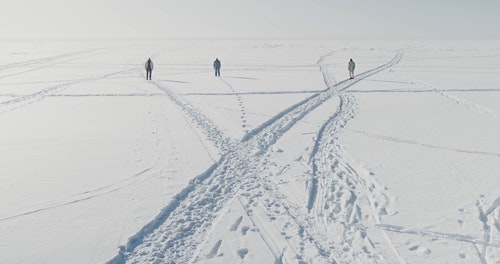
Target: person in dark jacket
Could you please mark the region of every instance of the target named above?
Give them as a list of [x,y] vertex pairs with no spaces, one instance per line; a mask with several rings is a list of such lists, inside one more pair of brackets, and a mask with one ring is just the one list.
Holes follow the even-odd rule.
[[149,58],[147,62],[145,63],[146,75],[146,80],[151,80],[152,72],[154,66],[152,60]]
[[215,70],[215,76],[220,76],[220,72],[221,64],[220,60],[217,57],[213,64],[213,66]]
[[351,58],[348,64],[348,68],[350,77],[350,79],[353,79],[354,77],[355,62],[351,59],[353,58]]

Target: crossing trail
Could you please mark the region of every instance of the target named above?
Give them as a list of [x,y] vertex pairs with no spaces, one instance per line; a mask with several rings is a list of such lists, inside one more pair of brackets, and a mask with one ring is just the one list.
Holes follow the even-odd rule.
[[[499,51],[497,42],[463,42],[283,40],[183,40],[168,39],[104,40],[6,40],[1,42],[3,63],[0,67],[0,155],[3,161],[0,172],[0,263],[181,263],[204,264],[231,263],[317,264],[332,263],[497,263],[500,255],[500,199],[498,193],[500,164],[499,117]],[[224,76],[213,78],[213,58],[224,57]],[[146,80],[144,62],[149,57],[156,63],[152,80]],[[349,80],[348,58],[356,60],[356,76]]]
[[[264,169],[269,163],[266,154],[273,145],[298,122],[326,101],[335,96],[341,96],[344,91],[361,80],[386,69],[397,63],[403,54],[398,53],[393,60],[386,64],[361,74],[355,79],[341,82],[313,95],[286,109],[258,127],[248,132],[241,142],[228,146],[222,143],[226,140],[213,126],[203,125],[209,123],[208,118],[202,118],[199,127],[217,147],[226,146],[219,160],[203,173],[195,178],[179,193],[171,201],[158,216],[135,235],[129,239],[128,243],[120,248],[119,254],[108,263],[121,263],[168,262],[174,260],[178,263],[188,263],[199,245],[205,238],[212,224],[222,214],[226,204],[241,192],[245,195],[238,196],[244,207],[248,208],[257,200],[265,200],[274,205],[279,204],[286,212],[279,216],[285,224],[283,233],[287,233],[292,239],[286,239],[289,250],[302,259],[318,258],[327,261],[334,258],[330,254],[329,243],[325,237],[317,232],[314,221],[307,215],[307,208],[312,209],[314,202],[306,207],[278,197],[283,197],[277,187],[262,175]],[[192,117],[200,116],[160,84],[155,84]],[[293,257],[276,251],[276,260]],[[344,109],[353,109],[352,105],[346,104]],[[270,210],[266,205],[258,210]],[[315,252],[311,257],[310,248]],[[244,257],[245,250],[239,255]],[[337,119],[331,117],[330,122]],[[214,254],[218,247],[214,247]]]

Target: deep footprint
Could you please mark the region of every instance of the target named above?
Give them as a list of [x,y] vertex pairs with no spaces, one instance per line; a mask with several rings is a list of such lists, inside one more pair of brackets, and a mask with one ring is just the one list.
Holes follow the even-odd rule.
[[244,259],[247,254],[248,254],[249,250],[246,248],[242,248],[244,249],[239,249],[237,252],[237,254],[241,257],[239,258]]
[[218,240],[214,246],[209,253],[209,254],[206,255],[207,259],[208,257],[209,259],[214,257],[218,255],[217,254],[222,243],[222,240]]
[[243,219],[243,216],[240,216],[231,226],[229,230],[232,231],[236,231],[238,228]]

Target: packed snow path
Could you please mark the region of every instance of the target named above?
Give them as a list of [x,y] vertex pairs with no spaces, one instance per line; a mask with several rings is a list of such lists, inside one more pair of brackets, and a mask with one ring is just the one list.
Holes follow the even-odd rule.
[[[197,248],[205,239],[210,228],[219,216],[225,205],[237,196],[251,218],[250,207],[258,200],[264,199],[272,204],[280,204],[287,212],[280,217],[285,219],[283,229],[286,234],[281,241],[267,241],[273,249],[286,247],[292,254],[272,250],[277,263],[288,262],[292,260],[317,261],[325,263],[335,262],[336,259],[345,259],[342,255],[332,250],[333,244],[329,237],[315,227],[319,212],[313,218],[306,212],[313,209],[318,191],[318,185],[311,187],[311,199],[307,206],[295,204],[282,198],[279,189],[262,175],[263,170],[269,162],[266,157],[267,152],[273,144],[306,115],[334,96],[345,98],[342,93],[357,82],[399,63],[403,53],[399,53],[391,61],[384,65],[358,75],[355,80],[346,80],[334,85],[325,79],[328,88],[288,108],[250,132],[237,144],[226,144],[227,140],[213,126],[209,125],[209,120],[205,118],[198,119],[197,125],[222,152],[222,157],[205,172],[192,180],[189,185],[176,195],[158,216],[128,241],[126,245],[121,247],[119,254],[109,263],[188,263],[197,260]],[[349,117],[344,111],[351,112],[355,107],[342,99],[339,112],[327,121],[326,127],[337,122],[347,122]],[[183,109],[192,119],[200,114],[190,114],[193,110],[182,102],[159,83],[154,83]],[[378,253],[371,249],[366,258],[379,258]],[[351,208],[341,208],[343,214],[350,214]],[[316,149],[312,154],[312,159],[321,152]],[[350,228],[346,226],[338,226],[348,232]],[[323,75],[327,72],[320,65]],[[237,253],[245,256],[244,251]],[[271,210],[268,206],[262,210]],[[353,201],[349,207],[355,206]],[[324,144],[318,141],[318,145]]]

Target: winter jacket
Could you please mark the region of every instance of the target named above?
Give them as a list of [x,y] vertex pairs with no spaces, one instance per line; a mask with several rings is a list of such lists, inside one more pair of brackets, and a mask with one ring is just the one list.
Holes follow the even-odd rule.
[[355,62],[352,60],[350,60],[348,64],[348,70],[350,71],[354,71],[355,67]]
[[145,67],[146,71],[152,71],[154,67],[153,62],[150,60],[149,60],[145,63]]
[[215,69],[219,69],[221,67],[221,63],[217,58],[214,62],[213,66]]

